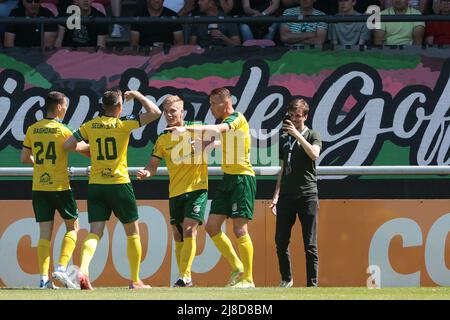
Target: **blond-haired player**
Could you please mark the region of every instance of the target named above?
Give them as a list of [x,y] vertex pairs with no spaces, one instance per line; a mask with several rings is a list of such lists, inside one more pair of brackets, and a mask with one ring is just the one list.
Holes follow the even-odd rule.
[[[209,98],[212,114],[216,119],[221,120],[221,124],[186,127],[173,127],[169,129],[180,134],[187,131],[192,132],[201,132],[202,134],[221,135],[222,147],[222,169],[224,173],[222,182],[211,204],[211,209],[206,226],[206,230],[220,252],[230,264],[232,269],[229,285],[236,288],[254,288],[252,269],[253,263],[253,246],[248,230],[248,221],[253,219],[253,211],[256,192],[256,183],[255,174],[250,161],[250,148],[251,140],[248,122],[242,114],[234,110],[232,103],[230,91],[224,87],[212,90]],[[231,218],[233,222],[233,231],[238,240],[239,259],[228,236],[220,229],[226,218]]]
[[[203,149],[204,145],[200,138],[196,140],[193,134],[188,132],[176,137],[171,131],[165,130],[159,136],[154,146],[151,159],[144,169],[138,171],[137,178],[142,179],[154,176],[161,161],[165,160],[169,175],[169,198],[170,220],[173,230],[176,257],[180,275],[174,285],[176,287],[192,287],[191,267],[196,254],[196,239],[198,226],[204,223],[205,208],[208,196],[208,170],[207,163],[203,156]],[[184,121],[184,107],[183,100],[178,96],[168,96],[163,103],[163,114],[169,127],[176,126],[193,126],[201,124],[201,122]]]

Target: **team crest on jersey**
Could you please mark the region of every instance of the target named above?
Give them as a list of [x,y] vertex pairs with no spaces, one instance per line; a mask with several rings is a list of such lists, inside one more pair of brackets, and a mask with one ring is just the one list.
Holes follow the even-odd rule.
[[113,176],[111,168],[106,168],[101,171],[101,174],[102,178],[112,178]]
[[46,172],[40,176],[40,184],[49,185],[53,184],[53,182],[51,178],[51,175],[48,173]]
[[193,213],[197,215],[199,214],[200,210],[200,205],[195,205],[193,208]]
[[235,212],[237,211],[237,203],[233,203],[232,206],[232,211]]

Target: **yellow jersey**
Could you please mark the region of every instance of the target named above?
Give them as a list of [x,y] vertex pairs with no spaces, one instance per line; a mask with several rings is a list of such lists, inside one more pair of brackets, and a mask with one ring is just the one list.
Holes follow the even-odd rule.
[[224,173],[234,175],[239,174],[250,175],[254,176],[255,174],[250,161],[251,140],[249,126],[248,122],[242,114],[238,112],[235,112],[227,117],[221,122],[228,124],[231,130],[230,130],[221,134],[222,144],[222,169]]
[[[169,175],[169,197],[174,197],[185,193],[208,188],[208,168],[207,159],[203,159],[202,152],[195,153],[191,143],[195,137],[195,133],[186,132],[175,138],[174,134],[169,131],[165,131],[159,135],[153,149],[152,156],[165,160]],[[200,122],[191,122],[185,121],[184,126],[200,125]]]
[[24,147],[31,150],[34,159],[33,176],[33,180],[32,191],[62,191],[70,189],[68,170],[68,152],[63,147],[64,142],[72,135],[72,131],[58,120],[46,118],[31,125],[27,130],[23,146]]
[[91,169],[89,177],[89,184],[124,184],[130,182],[127,163],[127,152],[129,141],[131,131],[141,126],[139,118],[139,115],[131,115],[120,118],[102,115],[83,124],[73,135],[79,142],[83,140],[90,145],[91,163]]

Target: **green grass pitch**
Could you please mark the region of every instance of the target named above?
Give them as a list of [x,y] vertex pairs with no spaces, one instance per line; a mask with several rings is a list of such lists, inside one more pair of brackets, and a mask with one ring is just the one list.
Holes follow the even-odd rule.
[[130,290],[124,287],[98,287],[92,292],[87,291],[60,289],[54,290],[43,290],[32,288],[0,288],[0,300],[18,300],[22,299],[35,300],[47,299],[54,300],[74,300],[78,299],[89,300],[125,300],[129,299],[136,300],[233,300],[328,300],[395,300],[399,299],[428,300],[450,300],[450,287],[426,287],[369,289],[362,287],[349,287],[291,288],[287,289],[277,288],[269,288],[239,289],[212,287],[175,288],[159,287],[142,290]]

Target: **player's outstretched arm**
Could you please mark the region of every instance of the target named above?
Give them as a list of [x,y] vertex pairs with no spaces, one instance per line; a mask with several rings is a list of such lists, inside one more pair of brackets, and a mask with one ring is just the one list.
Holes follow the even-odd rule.
[[208,125],[190,126],[167,127],[166,130],[169,130],[175,133],[181,134],[187,131],[197,133],[201,133],[205,134],[209,136],[214,136],[216,135],[230,130],[230,126],[229,125],[225,123],[220,123],[222,124],[212,125]]
[[70,136],[65,142],[64,141],[63,148],[67,151],[77,152],[83,155],[83,156],[90,157],[90,151],[89,144],[85,143],[84,141],[78,142],[74,136]]
[[140,116],[140,122],[142,126],[152,122],[157,119],[161,116],[161,112],[157,105],[140,93],[141,92],[135,91],[126,91],[124,94],[125,100],[128,101],[131,99],[137,99],[142,105],[146,111],[145,113],[141,113]]
[[64,142],[63,147],[66,151],[70,151],[75,152],[77,147],[78,142],[74,136],[72,135]]
[[83,141],[80,142],[78,142],[74,151],[79,153],[84,156],[90,158],[90,145]]
[[153,177],[156,174],[158,166],[159,166],[161,159],[158,158],[154,156],[153,155],[150,161],[144,169],[138,171],[136,176],[138,180],[142,180],[144,179]]
[[34,159],[32,154],[32,150],[24,147],[21,152],[21,163],[26,164],[34,164]]

